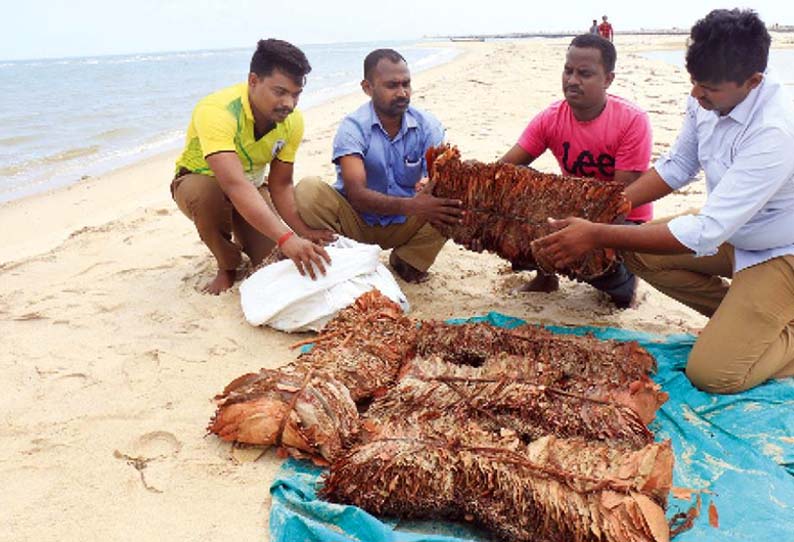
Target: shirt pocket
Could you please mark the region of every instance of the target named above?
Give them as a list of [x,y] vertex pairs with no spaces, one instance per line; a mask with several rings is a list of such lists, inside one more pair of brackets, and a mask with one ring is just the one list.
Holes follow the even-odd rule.
[[405,188],[413,188],[422,177],[423,165],[423,161],[421,156],[414,157],[410,155],[404,157],[402,164],[402,175],[399,176],[398,183]]

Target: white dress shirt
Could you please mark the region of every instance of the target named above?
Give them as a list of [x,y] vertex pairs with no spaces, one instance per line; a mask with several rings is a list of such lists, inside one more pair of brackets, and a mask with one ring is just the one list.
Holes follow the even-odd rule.
[[667,224],[675,238],[698,256],[714,255],[721,243],[728,242],[735,247],[735,272],[782,255],[794,255],[794,101],[778,82],[766,75],[760,85],[749,93],[747,97],[725,116],[703,109],[693,97],[689,98],[683,128],[670,152],[654,164],[656,171],[671,188],[678,189],[692,182],[702,168],[706,178],[707,199],[699,214],[677,217]]

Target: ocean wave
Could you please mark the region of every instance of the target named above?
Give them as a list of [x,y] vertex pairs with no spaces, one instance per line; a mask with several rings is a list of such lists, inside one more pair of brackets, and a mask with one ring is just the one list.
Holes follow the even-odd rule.
[[93,136],[92,139],[100,141],[113,140],[121,139],[127,136],[134,134],[137,130],[131,128],[123,127],[115,128],[103,131]]
[[30,141],[36,140],[38,136],[32,135],[19,135],[15,136],[0,138],[0,146],[6,146],[11,147],[17,145],[21,143],[26,143]]
[[438,51],[417,61],[412,65],[419,70],[427,69],[450,61],[459,55],[460,51],[456,49],[439,49]]
[[115,55],[92,57],[59,58],[51,59],[40,59],[21,61],[4,62],[0,63],[0,68],[53,66],[112,65],[136,63],[159,62],[177,60],[189,60],[220,56],[236,55],[245,50],[239,49],[225,49],[223,50],[210,50],[188,51],[165,53],[141,53],[126,55]]
[[[31,158],[15,164],[0,166],[0,203],[53,188],[72,184],[86,177],[99,175],[140,161],[168,150],[178,148],[184,135],[183,131],[174,130],[162,133],[143,142],[115,148],[94,146],[54,153],[44,158]],[[100,149],[92,153],[92,149]]]
[[167,132],[162,133],[134,146],[117,149],[110,154],[111,157],[123,157],[132,156],[153,151],[163,150],[181,141],[184,137],[184,130],[172,130]]
[[11,177],[16,176],[27,171],[38,169],[52,165],[68,163],[78,158],[85,158],[99,153],[100,149],[100,145],[93,145],[89,146],[73,148],[54,153],[44,156],[31,158],[15,163],[0,166],[0,176],[7,177]]
[[315,83],[320,81],[331,80],[337,80],[343,77],[348,77],[355,73],[358,73],[358,69],[354,72],[351,70],[339,70],[328,73],[313,75],[315,74],[310,75],[311,78],[310,81]]

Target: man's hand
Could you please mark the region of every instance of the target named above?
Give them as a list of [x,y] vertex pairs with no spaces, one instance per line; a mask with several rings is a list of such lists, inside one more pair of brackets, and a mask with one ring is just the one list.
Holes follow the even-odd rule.
[[322,246],[333,242],[336,238],[336,234],[334,231],[326,229],[315,229],[307,228],[299,233],[300,236]]
[[536,240],[532,244],[533,250],[538,253],[539,258],[548,262],[558,269],[569,267],[580,260],[584,255],[598,247],[596,234],[598,225],[581,218],[571,217],[560,220],[548,218],[550,225],[558,231]]
[[432,191],[436,181],[430,181],[423,186],[420,192],[417,192],[414,197],[409,200],[409,210],[408,214],[425,218],[430,224],[435,225],[441,224],[452,225],[458,224],[462,221],[463,213],[461,207],[462,203],[460,200],[444,198],[439,198],[432,195]]
[[308,273],[312,280],[316,280],[317,277],[315,273],[314,266],[324,275],[326,272],[325,263],[331,265],[331,258],[323,247],[309,240],[302,238],[297,235],[292,235],[287,241],[282,244],[280,248],[284,255],[288,257],[294,263],[300,274],[304,276]]

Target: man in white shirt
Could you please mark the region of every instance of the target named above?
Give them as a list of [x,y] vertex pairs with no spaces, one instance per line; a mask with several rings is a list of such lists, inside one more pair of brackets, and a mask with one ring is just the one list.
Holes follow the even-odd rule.
[[765,74],[771,39],[763,23],[753,11],[713,10],[693,26],[685,62],[693,85],[681,133],[670,153],[657,161],[654,167],[629,186],[625,193],[634,206],[653,201],[693,181],[701,168],[705,174],[708,196],[701,212],[631,227],[597,224],[574,218],[552,221],[561,229],[535,243],[540,256],[562,268],[596,247],[623,249],[627,267],[654,287],[711,318],[693,348],[687,366],[687,375],[698,388],[715,393],[737,393],[770,379],[794,375],[794,103],[782,86]]

